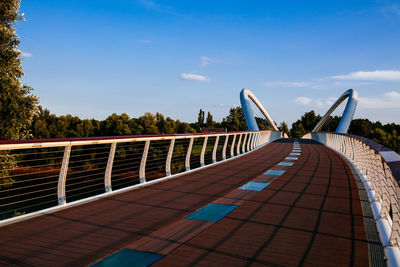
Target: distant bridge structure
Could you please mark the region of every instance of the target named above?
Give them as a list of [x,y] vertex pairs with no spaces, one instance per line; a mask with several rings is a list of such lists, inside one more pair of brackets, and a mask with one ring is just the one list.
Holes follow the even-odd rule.
[[[263,106],[248,89],[243,89],[240,96],[244,113],[249,130],[240,132],[77,138],[40,140],[0,141],[0,236],[0,266],[108,266],[114,264],[134,266],[197,265],[240,265],[321,266],[326,265],[369,266],[400,266],[400,207],[400,155],[368,139],[346,134],[356,106],[357,94],[354,90],[347,90],[328,111],[314,131],[300,139],[281,138],[281,134]],[[319,132],[327,117],[348,97],[348,102],[336,133]],[[270,131],[259,131],[251,107],[251,100],[258,107],[274,130]]]

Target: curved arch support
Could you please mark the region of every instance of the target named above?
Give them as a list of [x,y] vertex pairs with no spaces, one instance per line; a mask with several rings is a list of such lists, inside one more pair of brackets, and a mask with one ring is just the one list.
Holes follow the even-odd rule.
[[274,131],[279,131],[279,130],[267,112],[262,105],[254,95],[251,91],[246,88],[244,88],[240,93],[240,97],[242,108],[248,128],[249,131],[258,131],[259,129],[252,108],[251,110],[251,105],[250,101],[251,99],[256,106],[257,106],[264,116],[268,122],[272,127]]
[[337,101],[333,104],[324,116],[318,123],[312,131],[312,132],[316,132],[320,131],[329,118],[332,113],[344,100],[348,99],[345,109],[337,127],[335,133],[347,133],[349,127],[351,122],[357,105],[358,97],[358,92],[353,89],[349,89],[339,97]]

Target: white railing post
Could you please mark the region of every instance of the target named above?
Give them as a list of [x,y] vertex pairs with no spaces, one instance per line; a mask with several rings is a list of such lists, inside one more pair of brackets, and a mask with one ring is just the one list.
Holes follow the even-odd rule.
[[230,135],[226,135],[225,138],[225,140],[222,153],[222,159],[225,160],[226,160],[226,152],[229,136]]
[[236,134],[233,135],[232,145],[231,143],[231,148],[230,152],[231,158],[234,157],[234,148],[236,136]]
[[171,174],[171,162],[174,148],[175,140],[176,139],[171,139],[171,140],[168,153],[166,161],[166,176],[170,176]]
[[111,144],[109,155],[106,168],[104,181],[105,185],[105,192],[111,192],[112,190],[112,185],[111,180],[112,170],[114,159],[117,143],[115,142]]
[[238,144],[237,145],[236,154],[239,155],[240,153],[240,148],[242,136],[242,134],[240,134],[239,137]]
[[150,144],[150,140],[147,140],[145,143],[145,144],[142,156],[139,172],[139,175],[140,183],[145,183],[146,181],[145,174],[145,170],[148,153]]
[[68,173],[68,168],[71,150],[71,146],[70,144],[66,146],[65,146],[62,164],[60,171],[57,190],[58,202],[59,205],[63,205],[66,204],[66,194],[65,190],[67,173]]
[[252,135],[254,134],[250,133],[248,135],[247,147],[247,151],[249,151],[253,148],[251,148],[252,139]]
[[204,139],[204,140],[201,152],[200,159],[200,163],[201,167],[205,166],[205,162],[204,158],[207,145],[208,136],[207,135]]
[[244,134],[243,142],[242,147],[242,153],[245,153],[246,152],[245,148],[246,150],[246,141],[247,143],[248,134]]
[[217,161],[216,156],[216,154],[218,146],[219,138],[221,136],[217,135],[219,136],[216,136],[216,138],[213,150],[212,157],[212,162],[215,163]]
[[193,145],[194,139],[194,137],[191,137],[190,140],[188,148],[186,155],[185,162],[185,167],[186,171],[189,171],[190,169],[190,158]]

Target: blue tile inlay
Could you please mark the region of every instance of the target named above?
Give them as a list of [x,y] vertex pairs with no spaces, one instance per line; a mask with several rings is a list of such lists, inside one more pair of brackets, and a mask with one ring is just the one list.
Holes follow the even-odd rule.
[[278,164],[278,165],[283,166],[291,166],[295,163],[291,162],[281,162],[279,163]]
[[289,157],[289,156],[284,159],[286,160],[298,160],[298,157]]
[[134,266],[143,267],[148,266],[161,259],[163,256],[158,254],[138,251],[130,249],[123,249],[91,265],[91,267],[106,267],[129,266]]
[[210,203],[210,204],[185,217],[187,219],[198,220],[214,222],[217,222],[231,212],[239,206],[230,205],[226,205],[220,204]]
[[300,153],[291,153],[288,155],[293,156],[300,156]]
[[279,175],[279,176],[283,174],[285,171],[286,170],[269,170],[263,174],[268,175]]
[[270,185],[270,183],[260,182],[248,182],[248,183],[238,188],[244,190],[262,191],[263,189],[269,185]]

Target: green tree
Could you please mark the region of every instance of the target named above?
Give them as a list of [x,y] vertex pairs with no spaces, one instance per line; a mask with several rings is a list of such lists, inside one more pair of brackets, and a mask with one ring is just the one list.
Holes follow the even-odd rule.
[[300,138],[306,134],[307,133],[302,123],[301,122],[297,122],[292,124],[292,128],[290,132],[291,137],[296,138]]
[[[0,3],[0,139],[12,140],[19,139],[24,139],[30,136],[30,128],[32,121],[34,115],[37,111],[38,98],[31,94],[32,88],[28,86],[23,86],[20,81],[23,74],[21,63],[21,53],[18,49],[19,42],[15,30],[15,24],[24,18],[19,14],[20,0],[2,0]],[[8,170],[13,168],[15,164],[14,158],[5,151],[0,151],[0,189],[11,186],[14,180],[8,176]]]
[[278,128],[281,132],[286,133],[288,136],[289,134],[289,130],[287,125],[285,121],[283,121]]
[[199,128],[204,126],[205,118],[205,113],[201,108],[198,114],[198,120],[197,125],[198,123],[198,129],[201,129]]
[[208,111],[206,121],[206,127],[212,128],[213,126],[214,128],[215,122],[213,121],[213,117],[211,113],[211,112]]
[[243,114],[242,109],[239,105],[238,107],[232,108],[230,109],[229,114],[226,118],[224,118],[221,124],[221,125],[229,131],[242,131],[247,130],[247,125]]

